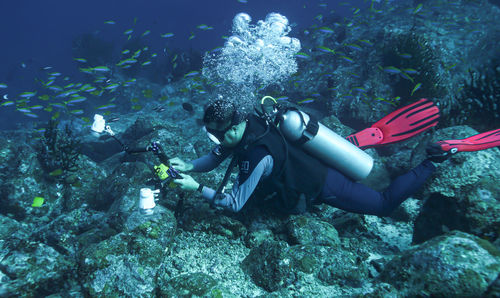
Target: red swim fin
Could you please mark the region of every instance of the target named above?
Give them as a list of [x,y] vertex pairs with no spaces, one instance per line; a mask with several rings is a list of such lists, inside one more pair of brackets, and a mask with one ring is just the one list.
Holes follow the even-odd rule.
[[445,140],[437,142],[441,147],[445,151],[451,151],[451,153],[466,151],[478,151],[483,150],[494,147],[500,146],[500,129],[494,130],[478,134],[464,139],[452,140]]
[[419,101],[401,108],[389,114],[375,123],[370,127],[349,136],[346,139],[358,147],[369,147],[389,144],[405,140],[418,134],[438,124],[439,116],[439,109],[431,100],[425,99],[420,99]]

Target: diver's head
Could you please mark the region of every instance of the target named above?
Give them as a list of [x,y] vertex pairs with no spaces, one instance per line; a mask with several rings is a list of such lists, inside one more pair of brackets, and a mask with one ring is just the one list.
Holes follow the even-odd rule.
[[220,144],[226,147],[235,147],[242,139],[246,126],[246,114],[237,109],[234,103],[227,100],[219,99],[207,105],[204,114],[203,121],[205,125],[204,129],[211,140],[217,144]]

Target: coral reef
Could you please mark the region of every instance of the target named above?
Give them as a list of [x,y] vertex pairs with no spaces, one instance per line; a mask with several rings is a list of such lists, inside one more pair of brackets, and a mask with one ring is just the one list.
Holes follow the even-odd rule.
[[464,87],[461,93],[457,98],[458,104],[452,111],[454,115],[454,125],[466,124],[474,128],[479,131],[485,131],[498,128],[500,124],[500,63],[492,67],[485,66],[483,71],[468,70],[469,78],[463,83]]
[[[423,35],[413,32],[406,32],[399,34],[392,33],[386,40],[383,46],[382,53],[383,70],[387,72],[393,71],[399,75],[392,83],[393,91],[393,97],[401,97],[404,104],[411,102],[423,96],[431,98],[438,98],[442,96],[444,92],[443,88],[440,84],[440,78],[438,74],[438,56],[435,49],[432,48],[428,41]],[[414,91],[416,84],[420,84],[421,87]],[[395,67],[395,69],[388,67]]]
[[70,184],[74,183],[75,178],[72,174],[78,171],[78,161],[80,153],[80,142],[73,134],[68,124],[65,126],[64,130],[58,130],[58,121],[50,120],[49,121],[43,136],[36,146],[38,153],[37,157],[45,173],[45,177],[54,180]]

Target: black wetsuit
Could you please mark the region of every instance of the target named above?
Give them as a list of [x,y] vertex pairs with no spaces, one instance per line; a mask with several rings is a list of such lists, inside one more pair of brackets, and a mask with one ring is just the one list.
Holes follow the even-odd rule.
[[[335,169],[328,168],[322,191],[318,197],[314,198],[313,203],[326,203],[332,206],[351,212],[383,216],[387,216],[398,206],[424,184],[425,180],[435,171],[435,167],[428,159],[407,173],[396,178],[386,190],[382,192],[376,191],[360,183],[355,182]],[[260,180],[267,177],[272,173],[274,160],[265,147],[257,146],[246,155],[247,159],[240,161],[240,171],[238,177],[234,183],[231,192],[216,200],[213,204],[238,212],[252,195]],[[224,154],[218,155],[213,152],[192,162],[194,166],[193,171],[202,172],[208,172],[220,164],[228,156]],[[203,197],[212,202],[216,191],[205,186],[202,190]]]

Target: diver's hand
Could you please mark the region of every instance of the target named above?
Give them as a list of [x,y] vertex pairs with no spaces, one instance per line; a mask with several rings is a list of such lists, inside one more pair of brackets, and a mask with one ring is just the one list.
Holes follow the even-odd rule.
[[187,172],[193,169],[193,164],[188,162],[185,162],[179,158],[177,157],[173,157],[175,158],[169,159],[169,161],[170,165],[180,172]]
[[191,176],[186,174],[180,173],[180,174],[182,178],[180,179],[174,179],[173,182],[180,186],[181,189],[183,190],[192,191],[196,191],[198,188],[200,184],[194,180]]

